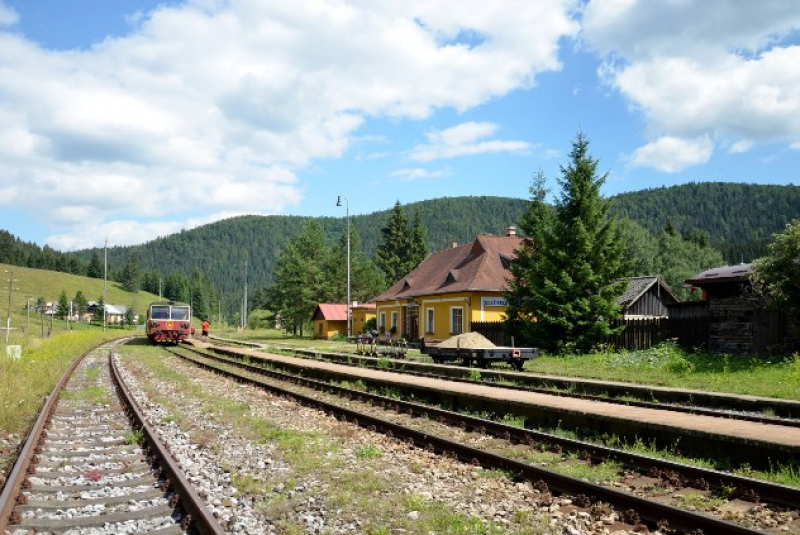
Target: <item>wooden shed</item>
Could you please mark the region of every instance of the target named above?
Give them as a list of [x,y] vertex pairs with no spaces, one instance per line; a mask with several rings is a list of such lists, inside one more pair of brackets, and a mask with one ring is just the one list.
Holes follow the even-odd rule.
[[314,338],[319,339],[329,339],[337,335],[347,335],[347,305],[336,303],[322,303],[317,305],[312,318],[314,325]]
[[753,273],[752,264],[733,265],[703,271],[685,282],[701,290],[702,300],[708,303],[709,326],[709,352],[717,354],[727,354],[742,355],[782,353],[786,351],[786,317],[782,312],[767,309],[764,299],[753,291],[750,279]]
[[622,308],[623,317],[627,319],[642,319],[662,317],[667,317],[669,313],[668,306],[679,303],[680,299],[664,281],[654,276],[642,276],[628,279],[628,285],[623,295],[619,298],[618,303]]

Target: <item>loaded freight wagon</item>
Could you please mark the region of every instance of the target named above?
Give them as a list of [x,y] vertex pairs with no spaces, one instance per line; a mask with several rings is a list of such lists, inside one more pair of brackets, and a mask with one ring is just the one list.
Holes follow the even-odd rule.
[[467,366],[475,365],[484,369],[494,362],[504,362],[520,372],[525,362],[539,356],[538,348],[528,348],[496,346],[489,340],[477,333],[469,333],[455,336],[440,343],[425,342],[420,349],[421,353],[429,355],[435,363],[460,362]]

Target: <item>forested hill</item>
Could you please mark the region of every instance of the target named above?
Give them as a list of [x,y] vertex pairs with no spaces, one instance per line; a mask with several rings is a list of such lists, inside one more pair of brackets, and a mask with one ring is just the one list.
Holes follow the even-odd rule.
[[[247,258],[247,279],[250,290],[271,283],[275,262],[288,240],[300,233],[309,217],[291,216],[243,216],[218,222],[157,239],[142,245],[110,248],[108,252],[109,262],[114,270],[121,268],[128,256],[133,252],[137,253],[140,271],[149,271],[190,273],[198,267],[224,295],[241,294],[244,283],[244,263]],[[415,212],[419,210],[432,252],[450,246],[452,242],[464,243],[473,240],[478,233],[503,234],[509,225],[516,224],[526,207],[526,200],[495,197],[458,197],[429,200],[401,206],[406,218],[412,222]],[[373,256],[379,242],[381,228],[387,223],[390,210],[361,215],[351,215],[351,224],[358,232],[361,248],[369,257]],[[342,237],[346,223],[345,218],[322,217],[317,219],[332,241]],[[82,262],[88,262],[94,252],[103,253],[100,249],[79,251]]]
[[632,219],[652,232],[661,232],[670,222],[675,230],[683,234],[699,230],[705,233],[711,245],[718,249],[729,263],[747,262],[764,255],[773,234],[782,231],[787,223],[794,219],[800,219],[800,186],[787,186],[705,182],[621,194],[612,198],[612,210],[618,217]]
[[[629,218],[655,233],[661,233],[668,224],[685,236],[689,233],[705,233],[709,243],[722,251],[729,264],[752,260],[764,254],[773,234],[782,231],[788,221],[800,217],[800,186],[772,186],[725,183],[698,183],[622,194],[612,198],[612,210],[619,218]],[[244,262],[248,259],[248,288],[257,289],[271,282],[275,262],[287,241],[299,233],[310,217],[288,216],[244,216],[218,222],[157,239],[142,245],[110,248],[108,256],[112,274],[121,268],[131,253],[137,252],[140,271],[147,272],[191,274],[196,267],[222,292],[224,299],[241,294],[244,282]],[[496,197],[456,197],[427,200],[402,206],[405,216],[411,221],[418,209],[433,252],[455,243],[471,242],[478,233],[503,234],[509,224],[518,224],[528,200]],[[84,274],[93,252],[102,255],[101,249],[64,253],[22,242],[5,231],[0,231],[0,262],[31,267]],[[390,210],[351,216],[351,223],[358,232],[362,249],[369,257],[373,256],[380,239],[380,230],[387,223]],[[317,218],[331,240],[338,239],[344,234],[345,217]]]

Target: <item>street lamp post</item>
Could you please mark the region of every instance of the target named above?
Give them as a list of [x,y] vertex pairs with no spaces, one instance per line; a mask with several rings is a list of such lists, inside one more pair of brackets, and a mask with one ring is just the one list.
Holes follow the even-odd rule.
[[351,292],[350,269],[350,230],[349,207],[349,200],[343,196],[338,196],[336,206],[340,207],[342,206],[341,202],[344,198],[346,209],[347,231],[347,336],[351,337]]

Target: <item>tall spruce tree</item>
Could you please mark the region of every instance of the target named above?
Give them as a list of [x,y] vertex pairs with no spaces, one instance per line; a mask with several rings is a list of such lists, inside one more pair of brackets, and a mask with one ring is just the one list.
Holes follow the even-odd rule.
[[140,287],[140,273],[138,263],[138,254],[134,252],[129,255],[120,275],[120,280],[123,289],[129,292],[138,292]]
[[408,273],[417,267],[429,254],[429,248],[425,228],[422,222],[422,218],[418,208],[415,212],[413,224],[411,229],[407,263],[405,267],[405,272]]
[[527,343],[536,339],[536,333],[532,331],[535,325],[532,321],[538,308],[537,295],[533,292],[531,281],[542,276],[541,257],[540,250],[544,239],[544,235],[551,228],[552,218],[552,209],[546,202],[547,189],[545,175],[540,171],[534,177],[529,189],[531,196],[527,210],[520,219],[519,224],[523,239],[522,246],[516,251],[517,256],[510,266],[512,278],[509,282],[509,288],[505,295],[507,302],[507,327],[510,333],[516,336],[519,342]]
[[[597,176],[597,161],[588,154],[589,140],[580,131],[572,145],[569,165],[561,167],[562,178],[558,181],[563,190],[556,202],[553,220],[540,217],[541,228],[535,229],[521,248],[523,260],[529,255],[529,269],[517,269],[509,296],[516,300],[515,290],[523,289],[515,315],[516,321],[525,318],[526,341],[552,352],[588,352],[615,333],[607,321],[618,316],[619,308],[616,302],[622,290],[620,280],[628,274],[621,243],[614,219],[608,216],[609,205],[599,192],[608,175]],[[528,215],[532,222],[537,221],[537,210],[543,209],[540,186]]]
[[409,257],[410,241],[407,218],[405,216],[400,202],[397,200],[386,224],[381,230],[381,240],[375,255],[375,263],[384,274],[389,285],[394,283],[406,274],[409,263]]
[[69,302],[65,290],[62,290],[58,303],[57,308],[56,315],[62,319],[66,319],[69,314],[70,310]]
[[103,266],[100,260],[99,254],[97,252],[93,252],[90,262],[87,269],[87,277],[94,278],[103,278]]

